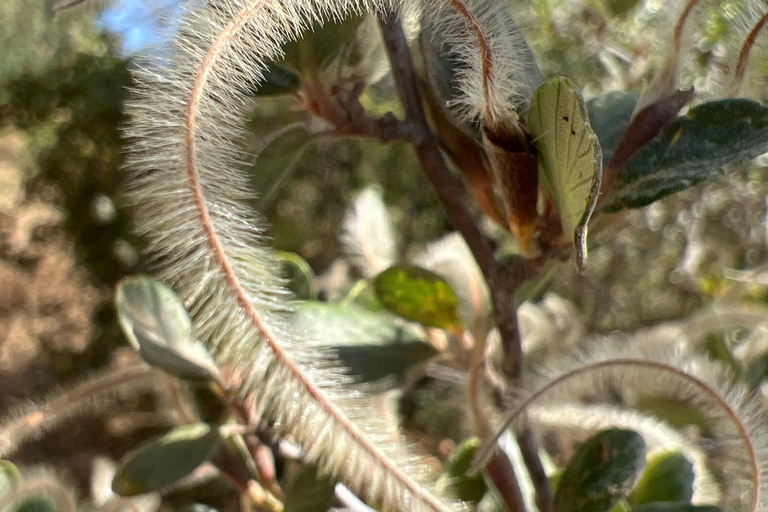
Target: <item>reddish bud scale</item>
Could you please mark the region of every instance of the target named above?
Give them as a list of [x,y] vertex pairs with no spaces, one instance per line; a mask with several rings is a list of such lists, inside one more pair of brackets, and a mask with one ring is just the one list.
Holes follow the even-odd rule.
[[492,126],[486,125],[483,129],[482,140],[489,162],[492,175],[501,193],[510,230],[516,238],[522,254],[528,258],[538,256],[539,249],[535,239],[537,219],[538,179],[538,168],[537,157],[528,140],[528,136],[524,128],[517,120],[505,126]]

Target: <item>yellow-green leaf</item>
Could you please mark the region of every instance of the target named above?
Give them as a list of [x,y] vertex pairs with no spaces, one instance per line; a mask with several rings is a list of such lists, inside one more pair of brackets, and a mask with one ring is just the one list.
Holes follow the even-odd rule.
[[602,177],[602,157],[600,143],[590,125],[585,105],[579,91],[571,81],[563,77],[553,77],[546,81],[534,94],[527,121],[528,130],[539,152],[539,177],[559,213],[564,235],[572,236],[577,253],[577,262],[582,268],[587,258],[587,225],[596,205]]
[[665,501],[690,502],[693,495],[694,469],[692,464],[679,450],[657,454],[649,460],[646,469],[635,487],[629,500],[633,507],[653,502]]
[[377,276],[374,282],[375,291],[383,306],[390,311],[409,320],[431,327],[437,327],[457,331],[461,326],[458,297],[448,282],[440,276],[432,272],[422,268],[410,265],[403,264],[391,267]]

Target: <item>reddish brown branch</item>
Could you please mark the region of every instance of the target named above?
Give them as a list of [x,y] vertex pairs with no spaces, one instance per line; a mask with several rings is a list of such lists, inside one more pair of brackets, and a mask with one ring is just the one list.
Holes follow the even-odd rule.
[[[473,218],[466,201],[467,193],[462,181],[448,169],[436,141],[429,130],[421,99],[412,59],[403,31],[395,14],[391,14],[380,24],[389,55],[396,87],[406,114],[406,121],[423,130],[423,135],[414,144],[415,151],[425,173],[435,189],[452,224],[463,235],[479,266],[490,288],[497,325],[500,332],[504,354],[504,373],[513,384],[520,379],[522,364],[522,352],[514,298],[515,291],[532,273],[532,269],[524,259],[516,258],[506,265],[498,264],[495,259],[492,245]],[[496,455],[489,464],[487,470],[508,507],[514,512],[524,512],[525,508],[518,482],[510,462],[506,456]],[[530,461],[537,468],[541,467],[540,461]]]

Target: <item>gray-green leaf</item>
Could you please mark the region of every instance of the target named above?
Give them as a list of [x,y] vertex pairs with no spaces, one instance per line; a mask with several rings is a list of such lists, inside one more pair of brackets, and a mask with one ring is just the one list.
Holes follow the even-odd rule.
[[611,91],[594,97],[587,102],[587,107],[590,124],[598,138],[602,153],[603,168],[605,169],[612,156],[615,149],[630,122],[637,103],[637,95],[624,91]]
[[263,73],[263,79],[256,88],[249,92],[257,96],[274,96],[295,93],[299,88],[301,83],[298,75],[290,70],[272,63],[267,70]]
[[478,504],[489,489],[481,473],[468,475],[473,460],[482,443],[478,437],[472,437],[459,444],[443,467],[443,474],[438,482],[438,486],[447,486],[448,483],[456,497],[463,501],[470,501]]
[[388,377],[394,377],[400,381],[410,368],[434,356],[437,351],[424,339],[423,332],[410,326],[399,323],[389,314],[365,311],[353,308],[318,302],[308,301],[298,305],[295,319],[299,332],[310,330],[324,343],[328,340],[325,346],[335,353],[351,375],[358,377],[363,382],[372,382]]
[[250,186],[258,195],[253,202],[254,208],[258,211],[264,211],[272,202],[281,186],[291,175],[299,165],[306,151],[312,146],[313,136],[303,123],[297,123],[285,127],[270,135],[264,140],[255,163],[258,170],[248,173]]
[[175,427],[169,433],[141,445],[130,452],[123,458],[112,483],[113,491],[122,496],[132,496],[157,490],[173,483],[187,476],[215,453],[221,439],[218,430],[204,423]]
[[295,297],[300,300],[311,300],[316,298],[315,275],[311,267],[302,257],[295,253],[284,251],[278,251],[277,254],[281,264],[281,276],[288,281],[287,286],[293,293]]
[[754,101],[741,98],[705,103],[690,109],[687,115],[677,119],[631,157],[617,177],[617,191],[602,210],[609,212],[644,206],[666,196],[688,188],[714,175],[722,173],[729,165],[746,162],[768,151],[768,108]]
[[20,476],[19,472],[15,465],[9,461],[4,460],[0,460],[0,498],[12,489],[18,481]]
[[587,255],[587,225],[596,205],[602,177],[602,155],[599,140],[590,126],[585,105],[579,91],[571,81],[563,77],[553,77],[546,81],[534,94],[527,122],[529,132],[539,152],[539,177],[560,215],[563,232],[568,236],[573,236],[579,267],[584,267]]
[[147,276],[138,276],[125,279],[118,285],[115,300],[118,319],[124,333],[133,347],[146,361],[182,378],[196,380],[219,379],[219,370],[205,347],[191,338],[191,322],[183,305],[174,292],[167,286]]

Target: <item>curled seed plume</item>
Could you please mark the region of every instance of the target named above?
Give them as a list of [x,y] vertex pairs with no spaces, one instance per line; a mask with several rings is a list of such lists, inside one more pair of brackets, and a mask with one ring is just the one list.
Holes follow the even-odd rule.
[[[244,204],[251,197],[242,163],[243,116],[249,108],[240,91],[259,86],[268,62],[279,58],[283,43],[297,39],[311,25],[362,13],[381,13],[398,6],[387,0],[307,0],[288,2],[273,0],[223,0],[196,7],[187,14],[177,37],[155,60],[147,58],[135,75],[137,84],[127,111],[130,120],[125,133],[131,142],[126,165],[132,175],[130,193],[139,232],[148,240],[148,250],[160,277],[175,287],[191,314],[197,337],[206,341],[222,367],[238,385],[240,398],[261,418],[268,420],[276,435],[297,440],[309,458],[384,510],[443,511],[462,509],[460,505],[437,496],[424,479],[425,465],[391,441],[394,432],[363,395],[349,390],[351,382],[331,355],[312,348],[324,343],[310,340],[291,323],[291,299],[282,285],[272,251],[264,245],[263,224]],[[494,0],[476,1],[476,5],[493,12]],[[428,5],[445,7],[448,0],[429,0]],[[482,24],[484,15],[471,11]]]
[[143,364],[140,364],[102,374],[98,374],[75,386],[70,389],[57,392],[54,396],[40,404],[32,404],[11,412],[6,420],[0,424],[0,459],[4,458],[25,442],[39,436],[68,419],[89,409],[96,409],[103,404],[105,400],[127,390],[134,391],[151,389],[157,381],[158,371]]
[[719,504],[726,510],[764,511],[768,505],[768,496],[766,492],[768,444],[768,418],[758,399],[743,386],[734,382],[726,370],[712,361],[677,350],[650,350],[638,348],[626,348],[611,344],[595,348],[552,369],[543,371],[539,377],[531,380],[530,387],[513,399],[512,412],[494,440],[485,444],[474,464],[476,468],[494,452],[499,435],[522,416],[532,404],[570,404],[593,400],[607,393],[619,392],[626,404],[637,403],[638,397],[654,396],[695,407],[709,420],[709,433],[714,437],[719,450],[717,457],[723,464],[724,483]]
[[752,50],[760,33],[768,21],[768,11],[760,17],[747,36],[741,48],[737,62],[736,69],[734,73],[734,81],[732,89],[732,93],[735,97],[739,92],[743,83],[749,58]]

